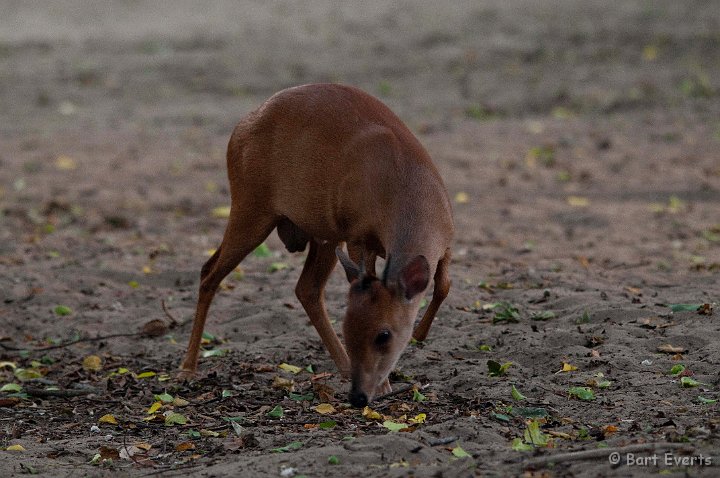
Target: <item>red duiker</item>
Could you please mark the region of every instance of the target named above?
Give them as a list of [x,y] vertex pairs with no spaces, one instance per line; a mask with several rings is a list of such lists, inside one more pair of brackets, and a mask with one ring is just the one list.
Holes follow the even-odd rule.
[[[228,143],[227,164],[231,195],[231,211],[222,244],[202,268],[198,302],[192,332],[182,369],[187,376],[196,371],[200,342],[210,304],[221,281],[275,229],[289,252],[304,251],[309,242],[309,252],[295,292],[341,374],[352,379],[350,403],[358,408],[366,405],[377,395],[391,391],[388,376],[413,335],[418,342],[425,339],[438,308],[449,292],[448,266],[454,226],[450,203],[443,182],[426,151],[401,120],[377,99],[356,88],[331,84],[315,84],[286,89],[274,95],[237,125]],[[343,332],[347,352],[332,328],[324,304],[324,287],[339,258],[351,283]],[[413,326],[422,297],[433,277],[435,284],[431,302],[413,334]],[[378,256],[387,259],[381,278],[376,277],[375,262]],[[346,242],[349,256],[338,247]]]

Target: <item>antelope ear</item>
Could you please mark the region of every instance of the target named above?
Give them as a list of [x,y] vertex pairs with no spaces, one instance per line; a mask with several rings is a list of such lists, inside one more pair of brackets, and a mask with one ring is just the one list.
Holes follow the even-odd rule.
[[410,300],[418,294],[422,293],[427,288],[430,278],[430,269],[428,261],[424,256],[421,255],[416,257],[407,265],[401,270],[399,277],[399,283],[401,291],[406,299]]
[[361,277],[361,273],[360,267],[352,261],[348,255],[338,246],[335,250],[336,255],[345,271],[348,282],[351,282]]

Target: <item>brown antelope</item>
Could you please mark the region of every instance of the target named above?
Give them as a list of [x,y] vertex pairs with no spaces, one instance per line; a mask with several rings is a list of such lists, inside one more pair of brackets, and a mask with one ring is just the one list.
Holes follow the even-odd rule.
[[[221,281],[277,227],[278,235],[290,252],[304,251],[309,242],[309,252],[295,290],[297,296],[341,374],[353,380],[349,400],[354,407],[366,406],[374,397],[390,391],[389,375],[412,336],[419,341],[425,340],[435,315],[450,289],[448,273],[453,225],[451,206],[443,181],[424,148],[397,116],[379,100],[357,88],[333,84],[313,84],[282,90],[240,121],[232,133],[226,156],[231,195],[230,215],[221,245],[202,268],[198,302],[188,348],[181,368],[185,376],[196,372],[200,342],[210,304]],[[344,347],[330,323],[324,304],[324,287],[339,258],[350,284],[346,314],[343,325]],[[413,325],[431,278],[435,279],[432,300],[413,333]],[[376,257],[386,258],[381,278],[375,274]],[[348,255],[340,247],[344,242],[347,246]]]

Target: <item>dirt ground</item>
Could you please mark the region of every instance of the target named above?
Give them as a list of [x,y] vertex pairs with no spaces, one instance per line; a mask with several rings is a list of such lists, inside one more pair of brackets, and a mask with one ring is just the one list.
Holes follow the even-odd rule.
[[[5,476],[386,476],[719,476],[720,467],[720,388],[720,326],[717,305],[720,286],[720,3],[711,1],[587,1],[324,2],[94,2],[67,0],[39,3],[0,1],[0,388],[0,475]],[[456,228],[451,291],[426,342],[408,347],[393,378],[400,393],[370,404],[380,419],[348,407],[348,382],[342,381],[293,293],[304,257],[287,253],[274,232],[267,241],[268,254],[253,254],[224,283],[211,311],[198,379],[182,382],[174,378],[189,335],[201,266],[220,241],[225,221],[218,207],[229,205],[224,153],[233,124],[273,93],[287,86],[320,81],[350,83],[377,95],[404,119],[433,157],[454,201]],[[327,290],[329,312],[340,323],[348,285],[337,269]],[[499,376],[490,376],[488,361],[513,364]],[[278,368],[283,362],[302,368],[298,374]],[[403,431],[389,431],[386,422],[405,423]],[[621,456],[616,465],[607,456],[616,448]],[[552,456],[585,450],[592,455]],[[682,462],[665,464],[665,453]]]

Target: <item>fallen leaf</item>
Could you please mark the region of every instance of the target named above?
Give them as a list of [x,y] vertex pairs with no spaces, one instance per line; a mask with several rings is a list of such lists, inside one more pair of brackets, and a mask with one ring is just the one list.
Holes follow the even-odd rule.
[[230,206],[221,206],[214,208],[212,211],[212,216],[216,218],[229,218],[231,209]]
[[408,425],[403,423],[397,423],[393,421],[387,420],[385,420],[382,425],[382,426],[386,428],[392,432],[397,432],[408,428]]
[[143,372],[137,375],[137,378],[141,379],[150,378],[156,376],[156,372],[150,371],[145,371],[147,372]]
[[272,388],[283,389],[290,391],[290,392],[294,390],[294,380],[278,376],[275,376],[272,384]]
[[573,396],[582,400],[587,401],[595,400],[594,392],[590,388],[586,387],[572,387],[567,391],[572,398]]
[[540,429],[539,421],[535,420],[528,421],[528,423],[524,432],[524,441],[529,444],[540,447],[548,446],[549,442],[549,439],[547,435],[543,433]]
[[70,307],[63,305],[57,305],[53,310],[56,315],[61,316],[66,316],[72,314],[72,310]]
[[420,413],[414,417],[409,419],[410,424],[421,424],[425,423],[427,416],[425,413]]
[[16,363],[15,362],[5,361],[0,361],[0,368],[9,368],[16,369],[17,367]]
[[102,370],[102,360],[99,356],[95,355],[89,355],[84,358],[82,364],[82,369],[89,371],[98,371]]
[[177,407],[183,407],[188,406],[190,402],[189,401],[179,397],[175,397],[172,402],[173,405]]
[[370,420],[378,420],[382,419],[382,415],[379,413],[373,410],[370,407],[366,406],[363,408],[362,415],[363,417]]
[[153,414],[157,412],[162,406],[162,402],[160,401],[156,401],[150,406],[146,413],[149,414]]
[[276,405],[273,409],[266,413],[266,417],[267,416],[271,418],[282,418],[284,413],[283,409],[280,405]]
[[175,446],[175,450],[179,452],[182,452],[190,450],[194,450],[196,447],[194,443],[189,441],[185,441],[180,443]]
[[282,363],[277,367],[283,370],[291,373],[296,374],[300,373],[303,369],[300,367],[293,365],[291,365],[286,363]]
[[23,452],[27,450],[22,446],[23,445],[18,444],[14,445],[11,445],[6,448],[6,451],[12,451]]
[[518,451],[533,451],[534,447],[531,445],[525,443],[522,438],[515,438],[512,442],[511,446],[513,450]]
[[511,394],[514,400],[521,401],[526,399],[527,397],[520,393],[518,389],[513,385],[512,384],[511,390]]
[[103,460],[118,460],[120,457],[119,451],[116,449],[111,447],[101,446],[99,450],[100,455]]
[[292,442],[285,446],[277,448],[275,448],[271,450],[272,452],[281,453],[299,449],[303,446],[303,442],[295,441],[296,442]]
[[452,448],[452,455],[458,458],[471,458],[471,455],[467,453],[464,449],[459,446],[455,446],[457,447]]
[[490,376],[503,376],[512,364],[511,362],[508,362],[501,364],[499,362],[492,360],[487,360],[487,364]]
[[679,346],[674,346],[670,344],[663,344],[659,346],[658,345],[657,349],[659,352],[672,354],[682,353],[686,351],[685,347]]
[[568,372],[577,371],[578,369],[578,367],[565,362],[563,362],[563,364],[561,372]]
[[332,465],[336,465],[340,463],[339,457],[332,455],[328,458],[328,464]]
[[141,331],[142,334],[148,337],[158,337],[166,334],[168,330],[168,325],[162,320],[158,319],[154,319],[147,322],[142,326]]
[[99,418],[98,421],[99,423],[103,423],[115,425],[118,425],[118,422],[114,416],[114,415],[110,414],[106,414]]
[[469,195],[465,192],[460,191],[456,194],[454,199],[457,204],[465,204],[469,202]]
[[182,425],[186,424],[188,420],[184,415],[177,413],[169,413],[165,418],[165,426],[171,426],[177,424]]
[[324,415],[336,413],[336,409],[330,404],[326,403],[322,403],[313,408],[318,413]]
[[589,206],[590,202],[588,198],[577,196],[568,196],[567,198],[567,202],[569,206],[576,207],[585,207]]
[[7,383],[0,387],[0,392],[21,392],[22,388],[21,385],[14,383]]
[[70,157],[65,155],[61,155],[55,160],[55,165],[58,170],[63,170],[67,171],[70,170],[74,170],[77,168],[77,164],[76,160]]

